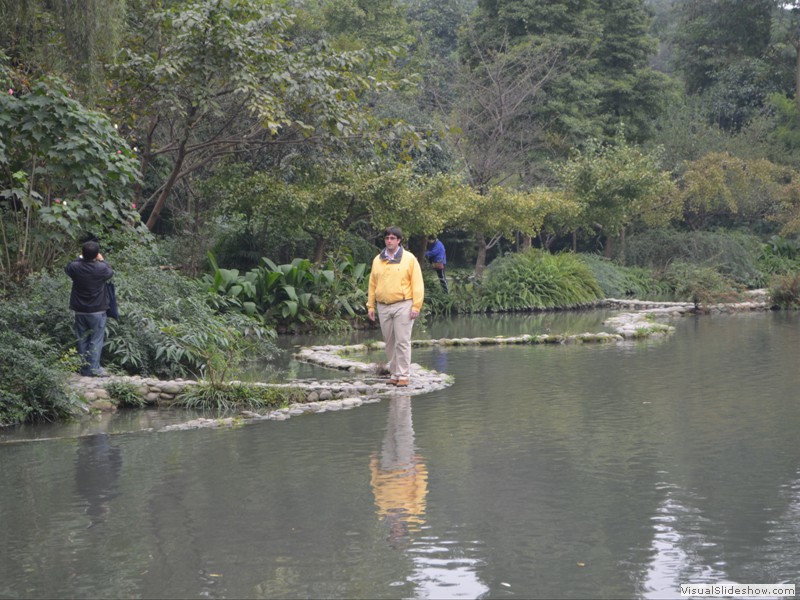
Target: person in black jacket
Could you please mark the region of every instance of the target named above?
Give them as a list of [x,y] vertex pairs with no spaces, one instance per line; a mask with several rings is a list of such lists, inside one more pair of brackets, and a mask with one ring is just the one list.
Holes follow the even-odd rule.
[[72,280],[72,287],[70,299],[70,308],[75,314],[74,330],[77,340],[77,350],[83,361],[80,372],[84,376],[104,377],[108,374],[99,366],[103,346],[107,316],[106,312],[109,306],[106,288],[106,283],[113,275],[113,270],[105,261],[99,250],[99,244],[95,241],[88,241],[83,244],[81,256],[71,262],[65,267],[65,271]]

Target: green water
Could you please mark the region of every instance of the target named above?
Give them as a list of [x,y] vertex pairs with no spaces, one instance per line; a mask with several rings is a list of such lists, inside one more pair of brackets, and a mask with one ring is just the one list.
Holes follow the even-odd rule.
[[[455,376],[454,386],[425,396],[387,400],[348,411],[251,424],[240,429],[155,433],[137,429],[180,418],[169,413],[126,413],[109,422],[28,428],[0,435],[0,597],[296,598],[677,597],[681,583],[798,583],[800,556],[800,358],[800,313],[760,313],[681,319],[670,338],[613,346],[475,347],[415,350],[414,361]],[[418,336],[437,337],[599,330],[602,314],[564,314],[546,316],[458,319],[429,324]]]

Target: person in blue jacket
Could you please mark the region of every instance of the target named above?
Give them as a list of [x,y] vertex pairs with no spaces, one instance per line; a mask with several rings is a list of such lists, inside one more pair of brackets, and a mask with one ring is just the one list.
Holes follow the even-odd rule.
[[443,243],[433,235],[429,235],[427,241],[428,249],[425,254],[425,258],[429,260],[436,271],[443,289],[445,293],[449,293],[449,289],[445,274],[446,258],[446,252]]

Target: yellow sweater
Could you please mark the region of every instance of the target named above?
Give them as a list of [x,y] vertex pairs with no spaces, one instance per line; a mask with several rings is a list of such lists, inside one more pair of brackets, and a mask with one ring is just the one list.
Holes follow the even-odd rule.
[[367,310],[374,310],[377,302],[385,304],[389,304],[408,299],[413,301],[412,310],[421,311],[424,299],[424,285],[422,273],[419,263],[414,255],[404,249],[399,262],[391,262],[382,257],[385,253],[378,255],[373,261],[369,282]]

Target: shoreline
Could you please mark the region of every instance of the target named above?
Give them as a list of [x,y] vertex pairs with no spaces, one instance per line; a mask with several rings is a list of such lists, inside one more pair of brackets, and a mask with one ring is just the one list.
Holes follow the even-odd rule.
[[[300,391],[305,395],[304,401],[292,403],[288,406],[260,412],[242,408],[236,415],[217,418],[199,418],[163,427],[156,431],[170,431],[203,428],[233,427],[248,422],[268,420],[281,421],[298,415],[350,409],[394,396],[415,396],[446,388],[455,382],[449,375],[412,364],[411,386],[400,390],[389,385],[378,372],[379,363],[366,363],[347,356],[384,350],[383,341],[377,341],[369,344],[312,346],[300,348],[293,356],[295,360],[356,375],[355,379],[307,380],[276,384],[252,383],[248,385]],[[438,347],[542,344],[595,344],[622,343],[669,335],[676,329],[664,321],[698,313],[692,303],[674,302],[656,302],[622,299],[605,299],[595,307],[629,311],[607,318],[603,324],[612,331],[590,332],[568,335],[530,335],[422,340],[412,340],[412,348]],[[99,412],[116,411],[117,406],[107,388],[118,382],[132,385],[146,404],[169,407],[187,386],[197,385],[197,381],[184,379],[162,380],[138,376],[114,375],[103,378],[84,377],[73,375],[68,385],[85,399],[84,416]],[[700,314],[752,312],[770,310],[765,294],[761,290],[751,293],[753,300],[745,302],[712,305],[703,309]]]

